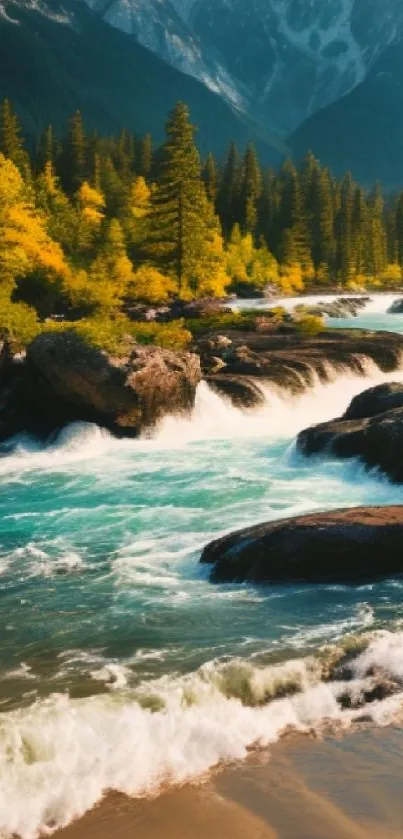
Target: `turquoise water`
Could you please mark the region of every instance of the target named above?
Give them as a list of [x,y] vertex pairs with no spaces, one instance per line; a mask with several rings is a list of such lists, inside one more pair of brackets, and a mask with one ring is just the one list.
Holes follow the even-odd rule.
[[[311,662],[324,644],[339,644],[349,633],[374,632],[375,655],[391,661],[392,672],[403,670],[403,641],[400,632],[402,585],[397,579],[358,588],[294,586],[219,586],[209,583],[207,569],[197,563],[202,548],[210,539],[229,530],[260,521],[313,510],[374,503],[403,503],[403,491],[353,462],[303,460],[294,450],[295,433],[309,424],[341,414],[354,394],[377,382],[403,378],[403,369],[389,378],[370,365],[365,378],[334,373],[328,386],[317,383],[306,395],[293,399],[284,393],[267,390],[265,407],[254,412],[239,412],[201,385],[191,420],[167,419],[150,440],[118,441],[92,425],[69,426],[51,446],[41,447],[32,439],[20,437],[13,453],[0,461],[0,674],[0,833],[34,838],[43,827],[65,824],[92,806],[109,787],[137,796],[164,783],[196,777],[221,760],[243,757],[250,745],[275,741],[287,724],[299,728],[342,717],[334,690],[323,684]],[[403,331],[403,316],[385,315],[385,299],[379,296],[353,324]],[[268,683],[297,673],[303,698],[268,701]]]

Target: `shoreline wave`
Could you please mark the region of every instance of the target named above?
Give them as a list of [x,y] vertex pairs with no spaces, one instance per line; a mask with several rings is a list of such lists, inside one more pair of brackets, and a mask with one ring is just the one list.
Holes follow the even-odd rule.
[[[130,691],[117,684],[115,691],[85,699],[70,699],[65,695],[54,695],[27,708],[2,714],[0,718],[0,830],[7,839],[15,835],[31,839],[65,826],[88,811],[110,790],[134,797],[156,795],[161,788],[196,780],[217,765],[244,759],[251,748],[266,748],[291,731],[319,736],[348,730],[363,722],[385,727],[399,718],[403,708],[403,632],[378,631],[365,636],[347,639],[341,645],[324,648],[316,655],[276,664],[259,665],[243,660],[208,663],[194,673],[179,677],[164,677]],[[115,673],[118,682],[122,674]]]

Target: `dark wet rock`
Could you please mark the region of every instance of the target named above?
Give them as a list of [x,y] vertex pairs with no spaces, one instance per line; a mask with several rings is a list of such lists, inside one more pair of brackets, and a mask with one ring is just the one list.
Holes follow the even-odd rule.
[[392,383],[387,383],[368,389],[354,398],[343,417],[344,420],[353,420],[371,417],[398,408],[403,408],[403,382],[394,382]]
[[254,408],[262,406],[265,402],[264,394],[255,381],[251,377],[230,375],[229,376],[209,375],[206,379],[211,388],[221,395],[229,399],[236,407],[243,408]]
[[387,311],[388,313],[393,314],[398,314],[403,313],[403,297],[394,301]]
[[236,532],[210,543],[203,551],[201,562],[212,565],[211,578],[218,582],[231,582],[252,581],[262,583],[287,583],[296,582],[352,584],[383,578],[403,572],[403,506],[388,507],[364,507],[320,513],[261,524]]
[[307,308],[306,311],[311,314],[320,315],[325,315],[331,318],[339,318],[357,317],[360,311],[365,308],[371,297],[360,297],[348,298],[343,297],[333,301],[322,300],[313,306]]
[[[354,399],[343,417],[307,429],[300,433],[297,440],[297,446],[300,452],[307,456],[321,454],[335,455],[343,458],[360,457],[367,467],[381,469],[392,481],[403,482],[403,385],[394,383],[389,385],[382,385],[364,392]],[[396,406],[387,410],[390,405]]]

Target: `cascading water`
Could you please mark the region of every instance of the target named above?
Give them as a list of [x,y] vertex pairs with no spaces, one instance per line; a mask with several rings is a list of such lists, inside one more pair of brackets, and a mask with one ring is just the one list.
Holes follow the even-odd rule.
[[[0,585],[1,652],[0,731],[0,834],[34,839],[40,831],[62,825],[91,808],[108,788],[139,796],[166,784],[195,778],[220,761],[243,758],[248,747],[273,743],[288,725],[300,730],[320,729],[325,722],[348,729],[365,708],[377,724],[387,724],[401,710],[403,686],[403,637],[399,630],[402,583],[395,579],[359,588],[294,586],[212,586],[198,560],[203,545],[218,534],[253,523],[312,510],[371,503],[403,503],[402,489],[350,462],[304,460],[294,452],[294,437],[304,426],[342,414],[354,394],[380,381],[403,379],[403,369],[387,376],[370,364],[364,377],[331,371],[328,384],[317,383],[299,398],[265,387],[266,405],[255,411],[239,411],[201,384],[192,419],[166,418],[151,439],[119,441],[88,423],[71,426],[46,448],[22,435],[9,455],[0,460]],[[328,644],[332,661],[342,654],[346,636],[357,638],[349,682],[329,677],[322,648]],[[378,664],[394,687],[392,697],[366,705]],[[353,323],[358,326],[370,315],[381,327],[387,318],[385,298],[378,297]],[[341,698],[351,691],[350,708]]]

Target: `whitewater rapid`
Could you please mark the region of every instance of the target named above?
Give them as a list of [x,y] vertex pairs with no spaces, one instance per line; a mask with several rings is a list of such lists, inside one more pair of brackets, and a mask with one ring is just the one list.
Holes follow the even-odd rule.
[[[234,528],[302,512],[350,505],[403,503],[402,490],[378,474],[366,472],[358,462],[306,461],[295,452],[295,435],[307,425],[340,415],[358,392],[383,381],[403,380],[403,368],[387,376],[369,362],[363,376],[329,369],[329,382],[315,381],[305,394],[294,396],[265,385],[265,405],[254,411],[240,411],[201,383],[191,419],[165,418],[150,439],[118,440],[92,424],[73,424],[45,446],[21,434],[7,456],[0,460],[0,671],[0,835],[33,839],[79,817],[111,789],[135,796],[158,793],[159,787],[196,779],[221,762],[243,759],[251,747],[271,745],[288,729],[309,733],[352,728],[364,717],[381,726],[400,719],[403,700],[403,632],[401,611],[402,583],[398,578],[352,589],[339,586],[212,586],[198,559],[205,542]],[[372,317],[383,327],[391,300],[383,296],[371,301],[355,326]],[[328,664],[348,652],[348,672],[330,673]],[[390,695],[373,700],[373,689],[387,680]]]

